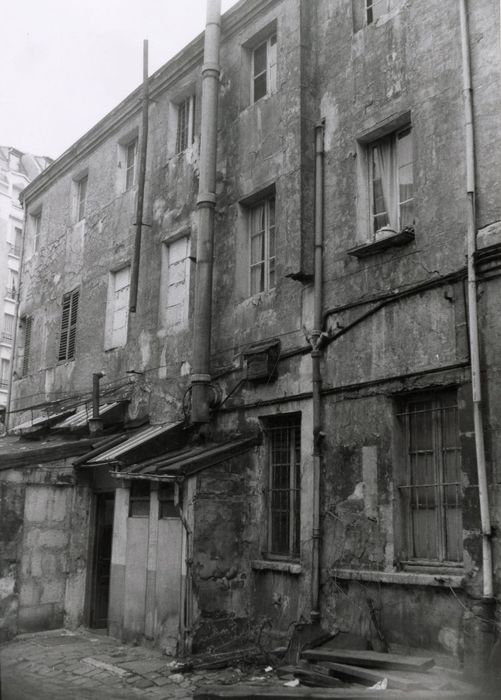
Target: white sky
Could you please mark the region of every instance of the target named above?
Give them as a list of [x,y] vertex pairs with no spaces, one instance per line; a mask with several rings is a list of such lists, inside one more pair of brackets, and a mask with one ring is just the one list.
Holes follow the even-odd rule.
[[[202,31],[205,23],[206,0],[1,0],[2,36],[0,43],[0,145],[15,147],[36,154],[56,158],[142,82],[142,39],[149,39],[149,71],[150,75]],[[222,0],[222,11],[229,9],[238,0]]]

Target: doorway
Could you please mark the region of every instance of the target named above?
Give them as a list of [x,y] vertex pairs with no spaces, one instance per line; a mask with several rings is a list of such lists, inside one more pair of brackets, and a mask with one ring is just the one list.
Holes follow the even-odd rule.
[[115,492],[95,493],[96,503],[95,533],[94,546],[92,590],[90,613],[90,627],[96,629],[104,629],[108,627],[108,612],[110,588],[110,577],[114,510]]

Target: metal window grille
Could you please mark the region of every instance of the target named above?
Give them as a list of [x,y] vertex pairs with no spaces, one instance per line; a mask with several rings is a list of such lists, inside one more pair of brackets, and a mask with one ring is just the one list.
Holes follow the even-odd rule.
[[177,116],[177,128],[176,151],[178,153],[182,152],[192,144],[194,139],[195,96],[193,95],[188,97],[178,105]]
[[250,292],[253,295],[274,288],[276,283],[275,256],[275,197],[271,197],[251,208],[249,213],[250,227]]
[[24,333],[24,346],[22,364],[22,375],[25,376],[29,373],[29,365],[30,355],[31,341],[32,321],[32,317],[28,316],[23,319]]
[[58,357],[58,361],[62,361],[72,359],[75,353],[77,320],[79,299],[79,290],[77,289],[67,293],[63,296],[60,338]]
[[445,392],[409,400],[399,416],[404,428],[406,457],[406,474],[404,482],[399,487],[406,537],[406,557],[413,562],[451,564],[462,562],[463,556],[461,462],[461,453],[459,441],[458,412],[456,392]]
[[299,556],[300,550],[300,469],[301,457],[300,416],[294,416],[275,419],[269,423],[266,429],[269,442],[268,532],[268,550],[271,555],[293,557]]
[[135,481],[131,481],[130,489],[129,508],[129,517],[149,517],[150,505],[150,481],[143,481],[137,480]]

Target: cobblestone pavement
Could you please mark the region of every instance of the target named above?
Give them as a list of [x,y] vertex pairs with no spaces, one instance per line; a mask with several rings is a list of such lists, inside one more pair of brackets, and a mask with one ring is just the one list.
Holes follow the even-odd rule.
[[137,646],[129,646],[105,636],[95,635],[84,630],[73,633],[63,630],[19,636],[11,642],[0,645],[1,700],[88,700],[146,698],[173,698],[180,700],[191,698],[197,685],[234,683],[247,680],[252,674],[233,669],[179,673],[172,666],[171,660],[156,650]]

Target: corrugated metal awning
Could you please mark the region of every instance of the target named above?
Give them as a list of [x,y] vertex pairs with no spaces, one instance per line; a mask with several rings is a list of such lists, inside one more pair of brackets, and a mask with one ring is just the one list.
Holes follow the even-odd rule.
[[131,479],[136,477],[156,480],[162,477],[187,476],[245,453],[253,447],[261,443],[261,434],[253,434],[245,437],[231,440],[223,443],[197,446],[171,452],[164,456],[148,460],[128,466],[125,472],[114,472],[112,476]]
[[[52,429],[75,429],[85,427],[92,416],[92,404],[87,404],[78,410],[72,415],[60,422],[59,422],[52,426]],[[121,402],[114,402],[112,403],[100,405],[99,416],[102,417],[118,406],[119,406]]]
[[136,433],[124,442],[99,455],[89,460],[87,464],[91,465],[96,464],[116,461],[120,457],[133,450],[151,441],[164,435],[170,431],[182,427],[183,421],[174,423],[150,426]]
[[24,422],[13,427],[9,432],[16,434],[23,431],[30,432],[49,426],[75,413],[75,409],[72,409],[50,415],[40,416]]

